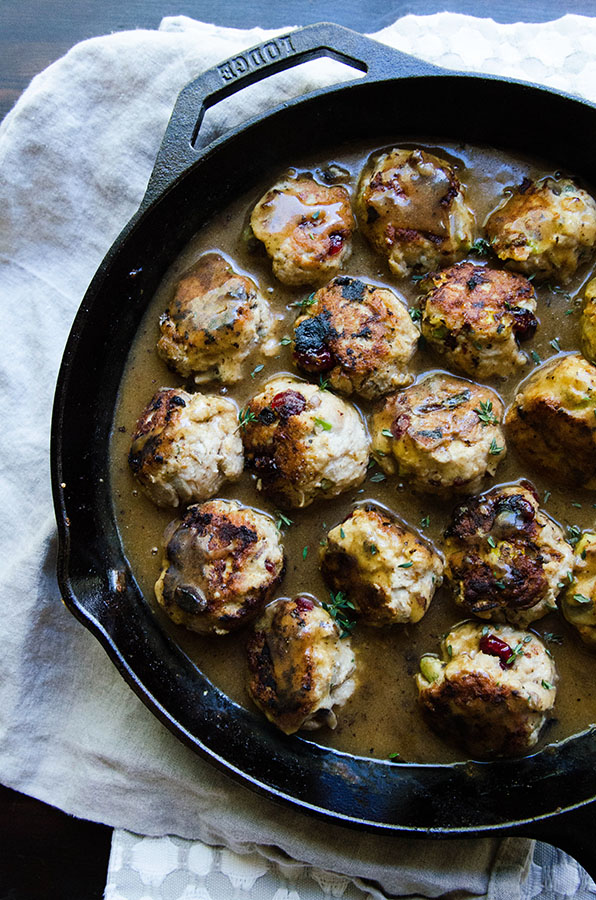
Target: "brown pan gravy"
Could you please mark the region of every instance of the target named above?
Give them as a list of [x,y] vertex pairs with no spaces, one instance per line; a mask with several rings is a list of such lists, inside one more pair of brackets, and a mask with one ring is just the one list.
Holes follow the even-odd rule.
[[[279,317],[277,337],[291,336],[298,303],[312,288],[289,288],[274,280],[267,256],[250,248],[243,234],[252,206],[283,172],[279,171],[217,216],[190,243],[171,268],[149,306],[129,355],[113,423],[111,470],[115,514],[127,558],[145,596],[162,626],[211,681],[237,703],[254,710],[246,692],[245,632],[221,638],[203,638],[173,624],[157,607],[152,588],[160,571],[163,531],[177,511],[157,509],[136,485],[127,464],[130,437],[138,415],[159,387],[183,385],[182,378],[168,370],[155,351],[160,313],[165,309],[177,279],[203,253],[214,250],[228,257],[235,269],[253,277]],[[357,624],[352,640],[359,668],[359,690],[339,713],[337,730],[321,729],[307,739],[354,754],[419,762],[449,762],[463,755],[433,734],[421,719],[413,676],[422,652],[437,652],[440,636],[462,618],[445,587],[438,591],[425,617],[417,624],[378,630]],[[294,524],[283,528],[288,571],[277,596],[293,596],[302,591],[327,601],[329,595],[318,570],[319,546],[327,531],[351,511],[354,504],[369,500],[386,506],[441,547],[442,534],[456,500],[439,501],[430,495],[415,494],[397,480],[373,480],[379,468],[373,465],[361,489],[301,510],[284,510]],[[563,643],[549,643],[560,677],[554,717],[543,733],[542,744],[561,740],[596,722],[596,657],[588,652],[559,613],[553,613],[533,624],[537,633],[554,633]],[[420,146],[456,163],[459,180],[466,186],[468,204],[475,213],[477,237],[482,235],[485,217],[501,201],[503,189],[519,184],[525,175],[533,179],[554,172],[546,166],[489,149],[464,145],[399,142],[398,146]],[[556,286],[537,286],[539,328],[534,338],[522,346],[545,361],[560,352],[579,349],[579,296],[595,265],[593,260],[563,290]],[[526,470],[511,447],[493,483],[505,483],[529,477],[540,493],[544,510],[564,527],[594,528],[596,493],[563,490]],[[230,388],[211,385],[201,390],[231,396],[241,408],[273,374],[285,372],[296,375],[289,346],[280,346],[278,357],[268,359],[257,351],[245,362],[245,378]],[[368,282],[389,286],[412,307],[419,293],[414,280],[396,278],[356,231],[352,256],[342,271]],[[250,475],[245,472],[239,482],[225,485],[219,494],[275,515],[275,507],[256,492]],[[350,173],[349,190],[355,191],[361,169],[375,147],[356,147],[337,154],[332,161]],[[522,380],[537,367],[531,358],[522,371],[508,379],[488,381],[508,405]],[[422,348],[413,359],[417,373],[444,368],[440,360]],[[320,172],[331,160],[311,159],[302,162],[299,171]],[[355,399],[365,418],[375,405]]]

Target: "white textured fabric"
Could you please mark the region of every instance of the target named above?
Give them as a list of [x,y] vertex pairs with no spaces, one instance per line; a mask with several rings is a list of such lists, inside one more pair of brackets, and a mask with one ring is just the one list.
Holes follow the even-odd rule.
[[[457,889],[462,897],[517,897],[529,844],[493,840],[452,842],[448,845],[367,835],[320,823],[257,798],[196,757],[159,724],[124,684],[97,643],[62,607],[54,574],[55,538],[48,473],[48,436],[54,382],[70,323],[97,265],[140,201],[177,92],[203,69],[263,39],[272,32],[222,29],[180,17],[164,21],[161,30],[121,33],[84,42],[36,78],[0,127],[0,292],[5,340],[0,366],[2,500],[0,592],[3,650],[0,660],[0,776],[5,784],[81,816],[151,835],[175,834],[225,846],[240,853],[258,852],[291,868],[306,861],[322,869],[378,883],[385,893],[435,897]],[[443,14],[426,18],[406,17],[378,35],[383,41],[442,65],[510,74],[559,86],[596,100],[596,20],[571,16],[545,25],[502,26],[490,21]],[[203,134],[204,140],[217,135],[244,116],[337,77],[332,63],[318,62],[257,86],[212,111]]]

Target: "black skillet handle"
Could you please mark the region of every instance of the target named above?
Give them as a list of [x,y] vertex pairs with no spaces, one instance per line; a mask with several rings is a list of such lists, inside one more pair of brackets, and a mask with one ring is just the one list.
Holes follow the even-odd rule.
[[323,23],[305,27],[274,38],[238,54],[215,67],[206,71],[182,90],[177,100],[156,161],[141,208],[145,208],[166,189],[197,160],[199,153],[195,148],[200,127],[206,110],[236,92],[273,74],[319,57],[329,57],[347,64],[364,73],[367,80],[379,80],[384,77],[432,75],[445,71],[343,27],[333,24]]

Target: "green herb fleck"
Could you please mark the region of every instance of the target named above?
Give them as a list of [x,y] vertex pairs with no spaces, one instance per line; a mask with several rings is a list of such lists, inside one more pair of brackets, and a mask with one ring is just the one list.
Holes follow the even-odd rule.
[[329,379],[325,379],[323,375],[319,375],[319,389],[320,391],[324,391],[328,390],[329,386]]
[[491,248],[489,243],[486,239],[482,238],[477,238],[473,243],[470,248],[470,253],[479,256],[487,256],[491,252]]
[[580,604],[591,604],[592,602],[591,598],[587,597],[581,593],[577,593],[573,595],[573,600]]
[[370,481],[376,483],[384,481],[386,476],[382,473],[381,472],[377,472],[370,476]]
[[488,425],[494,425],[498,424],[498,419],[494,414],[492,401],[480,401],[480,408],[474,409],[480,421],[484,427]]
[[293,525],[293,520],[288,517],[280,511],[276,511],[276,527],[278,531],[281,531],[283,527],[289,527]]
[[280,343],[282,346],[286,346],[291,344],[292,342],[292,338],[288,336],[285,336],[281,339]]
[[260,372],[264,369],[264,365],[260,364],[255,367],[255,368],[251,373],[251,378],[254,378]]
[[549,682],[548,681],[543,679],[541,683],[542,683],[542,687],[547,690],[550,690],[554,688],[554,685]]
[[388,438],[393,438],[393,434],[390,429],[382,429],[382,435]]
[[551,346],[556,352],[560,352],[562,350],[561,349],[558,338],[554,338],[549,342]]
[[246,408],[239,410],[238,418],[239,428],[245,428],[249,424],[257,421],[257,417],[255,413]]
[[422,315],[421,311],[417,308],[409,308],[408,311],[410,317],[413,322],[421,321]]
[[398,565],[399,568],[409,568],[413,566],[413,562],[410,561],[410,562],[403,563]]
[[307,558],[308,550],[308,546],[306,546],[303,548],[302,555],[303,560],[305,560]]
[[340,637],[347,637],[353,630],[356,623],[350,616],[350,611],[355,610],[355,606],[346,596],[344,592],[340,591],[334,594],[330,591],[330,603],[323,602],[323,606],[336,621],[340,629]]
[[563,643],[563,639],[561,635],[554,633],[550,632],[546,632],[542,635],[544,642],[551,643],[560,645]]
[[391,759],[395,759],[400,757],[400,753],[398,752],[394,752],[390,753],[388,758]]
[[542,362],[541,358],[538,353],[534,350],[531,350],[531,356],[534,363],[539,364]]
[[341,539],[345,539],[345,532],[343,528],[344,527],[340,527],[340,535]]
[[421,519],[419,523],[419,527],[423,529],[429,527],[430,523],[430,517],[431,516],[427,515]]
[[375,555],[378,553],[378,549],[376,545],[372,543],[369,543],[365,542],[365,547],[371,555]]
[[577,544],[581,537],[581,528],[576,525],[567,525],[567,539],[569,543],[573,546]]
[[502,446],[498,447],[496,440],[494,437],[489,448],[489,455],[499,455],[503,451],[504,447]]
[[496,543],[494,539],[490,534],[487,539],[487,541],[490,547],[494,549],[496,547]]
[[320,426],[323,430],[328,431],[332,430],[332,424],[321,418],[315,417],[314,421],[315,425]]
[[543,502],[546,504],[549,500],[551,496],[551,491],[547,490],[546,492],[545,490],[544,498]]

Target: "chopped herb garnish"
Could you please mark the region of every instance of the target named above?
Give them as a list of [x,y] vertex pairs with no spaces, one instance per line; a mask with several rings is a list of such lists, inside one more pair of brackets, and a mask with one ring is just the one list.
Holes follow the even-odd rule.
[[315,292],[312,292],[311,294],[304,298],[291,304],[291,306],[295,306],[300,308],[305,309],[309,307],[314,304],[315,300]]
[[582,508],[582,504],[578,502],[573,502],[570,504],[574,507],[578,508]]
[[531,350],[531,355],[532,359],[536,364],[540,364],[542,362],[541,358],[538,353],[534,350]]
[[382,429],[382,435],[389,438],[393,438],[393,434],[390,429]]
[[319,381],[319,390],[324,391],[328,390],[329,384],[329,380],[324,378],[324,376],[320,374]]
[[417,308],[409,308],[408,311],[410,317],[413,322],[421,321],[422,316],[421,311]]
[[427,528],[430,524],[430,517],[431,516],[427,515],[421,519],[419,523],[419,527],[424,528],[422,529]]
[[322,211],[318,210],[316,212],[312,214],[312,220],[316,221],[320,216]]
[[548,502],[551,496],[551,491],[547,490],[546,492],[545,490],[544,498],[543,502],[546,503]]
[[340,535],[341,539],[345,539],[345,532],[343,528],[344,527],[340,527]]
[[328,431],[332,430],[332,424],[321,418],[315,417],[314,421],[315,425],[320,426],[323,430]]
[[399,758],[400,757],[400,753],[396,752],[392,752],[394,753],[390,753],[388,758],[391,759]]
[[492,401],[480,401],[480,408],[474,410],[478,416],[479,419],[484,427],[488,425],[494,425],[498,424],[498,419],[494,414]]
[[496,440],[494,437],[489,448],[489,455],[499,455],[503,451],[504,447],[502,446],[498,447]]
[[573,600],[580,604],[591,604],[592,600],[581,593],[577,593],[573,595]]
[[417,283],[423,280],[426,276],[422,274],[415,274],[413,275],[412,276],[412,282]]
[[264,365],[259,363],[251,373],[251,378],[253,378],[260,372],[264,369]]
[[330,591],[330,603],[323,602],[323,606],[336,621],[340,629],[340,637],[347,637],[353,630],[356,623],[350,617],[349,610],[355,610],[354,604],[348,599],[343,591],[339,591],[334,594]]
[[377,472],[370,476],[370,481],[376,483],[384,481],[386,476],[381,472]]
[[556,352],[560,352],[561,349],[558,338],[554,338],[549,342],[550,344]]
[[496,580],[494,583],[497,588],[501,590],[505,590],[506,586],[505,583],[501,580]]
[[563,639],[561,635],[555,633],[549,632],[545,632],[542,636],[544,641],[548,643],[561,644],[563,643]]
[[286,346],[292,343],[292,338],[288,336],[284,336],[281,340],[280,343],[282,346]]
[[411,562],[408,562],[401,564],[398,565],[399,568],[409,568],[413,566],[413,562],[409,561]]
[[567,539],[569,543],[573,546],[578,543],[581,537],[581,527],[574,525],[567,525]]
[[376,545],[372,543],[366,543],[365,541],[365,547],[371,555],[375,555],[378,553],[378,549]]
[[541,683],[543,688],[547,690],[550,690],[554,688],[554,685],[549,682],[548,681],[543,679]]
[[482,256],[487,256],[491,252],[491,248],[489,243],[486,239],[482,238],[477,238],[473,243],[470,248],[470,253],[475,255]]
[[293,520],[288,517],[280,511],[276,511],[276,527],[278,531],[281,531],[282,527],[289,527],[293,524]]
[[496,547],[496,543],[494,539],[490,534],[487,539],[487,541],[490,547],[494,549]]
[[238,417],[239,427],[242,428],[246,427],[249,424],[257,421],[257,415],[251,411],[247,407],[239,411]]
[[308,546],[306,546],[303,548],[302,555],[303,560],[305,560],[307,556],[308,552]]

